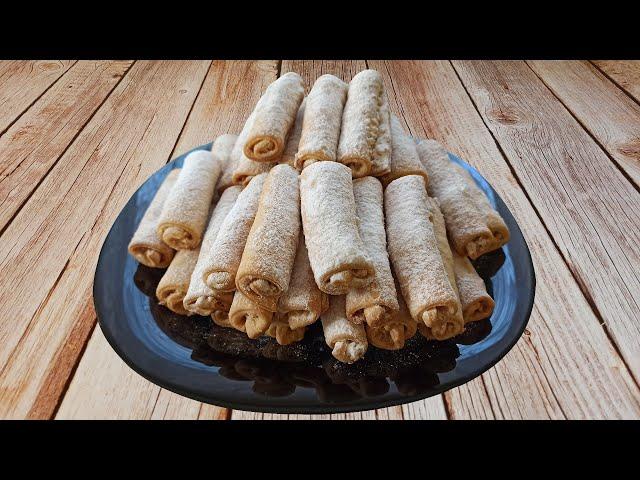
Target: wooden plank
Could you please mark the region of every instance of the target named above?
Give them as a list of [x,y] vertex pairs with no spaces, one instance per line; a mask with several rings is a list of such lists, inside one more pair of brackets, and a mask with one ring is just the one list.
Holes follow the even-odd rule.
[[73,65],[75,61],[65,60],[53,60],[39,61],[32,60],[28,61],[0,61],[0,134],[4,133],[8,126],[17,118],[61,76]]
[[132,63],[128,61],[80,61],[71,67],[58,82],[54,85],[0,137],[0,232],[2,230],[59,158],[91,116],[99,107],[120,80]]
[[140,62],[135,64],[36,190],[4,232],[0,246],[0,317],[12,321],[0,323],[0,418],[48,418],[52,413],[95,319],[91,309],[91,284],[100,246],[114,219],[135,189],[154,171],[165,162],[176,140],[208,68],[210,62]]
[[424,400],[405,404],[398,408],[402,408],[399,416],[390,417],[389,419],[412,419],[435,420],[446,420],[448,417],[444,402],[444,395],[438,395]]
[[[193,418],[194,412],[199,408],[199,418],[224,419],[231,415],[226,409],[199,403],[163,390],[134,373],[114,352],[98,328],[94,333],[61,406],[56,418],[83,418],[90,416],[97,418],[149,418],[160,415],[172,418]],[[210,67],[177,144],[183,146],[173,150],[182,151],[207,142],[209,138],[224,132],[218,124],[222,122],[230,128],[240,129],[253,106],[269,83],[276,79],[277,61],[266,62],[214,62]],[[168,160],[168,153],[156,160],[156,164]],[[138,404],[132,411],[130,399],[133,397]],[[154,170],[147,169],[146,177]],[[106,369],[100,365],[110,365]]]
[[449,62],[372,62],[368,65],[382,72],[386,79],[388,91],[396,92],[412,135],[436,139],[477,168],[500,194],[516,218],[531,250],[537,278],[535,305],[526,334],[506,357],[479,379],[445,393],[447,410],[452,418],[636,418],[640,415],[640,392],[599,322],[534,210],[518,183],[464,89]]
[[281,72],[285,73],[292,71],[301,75],[305,81],[305,94],[308,94],[317,78],[324,74],[330,74],[338,77],[348,83],[354,75],[367,68],[365,60],[336,61],[326,60],[283,60],[281,67]]
[[609,333],[615,342],[636,380],[640,380],[640,267],[640,193],[612,163],[607,156],[563,107],[529,67],[523,62],[454,62],[455,67],[488,126],[500,143],[522,183],[582,288],[598,310]]
[[267,86],[277,77],[277,61],[213,61],[206,78],[175,149],[176,154],[180,154],[198,146],[213,141],[217,136],[227,133],[239,134],[247,118],[252,111],[259,96],[265,91]]
[[530,61],[528,64],[561,101],[628,175],[636,185],[640,187],[640,104],[636,103],[588,61]]
[[192,419],[205,418],[209,419],[224,418],[225,410],[218,407],[209,406],[205,410],[201,403],[165,390],[141,377],[125,364],[109,346],[100,329],[96,328],[87,347],[88,355],[84,355],[55,418],[60,419]]
[[618,85],[637,101],[640,102],[640,60],[596,60],[592,62]]

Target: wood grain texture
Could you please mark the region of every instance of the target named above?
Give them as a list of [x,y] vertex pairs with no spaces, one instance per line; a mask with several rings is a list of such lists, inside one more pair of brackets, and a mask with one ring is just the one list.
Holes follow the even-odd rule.
[[637,101],[640,102],[640,60],[596,60],[592,62],[618,85]]
[[[474,107],[449,62],[370,62],[369,66],[383,72],[388,90],[394,92],[412,134],[436,139],[478,169],[499,193],[518,221],[531,251],[537,278],[537,288],[534,308],[526,333],[506,357],[481,377],[445,394],[447,410],[452,418],[637,418],[640,414],[640,393],[629,372],[612,345],[555,246]],[[399,105],[390,101],[391,108],[395,110]]]
[[640,187],[640,105],[630,98],[588,61],[528,61],[529,65],[555,95],[571,112],[628,175],[636,185]]
[[520,180],[534,203],[546,226],[588,298],[597,308],[609,333],[615,342],[636,380],[640,380],[640,246],[640,192],[633,186],[524,62],[454,62],[455,67],[488,126],[502,146]]
[[17,118],[61,76],[76,62],[69,60],[49,60],[43,61],[37,60],[17,61],[0,61],[0,134],[4,133],[8,126]]
[[305,82],[305,95],[307,95],[318,77],[325,74],[331,74],[341,79],[346,82],[350,82],[351,78],[361,71],[367,68],[365,60],[336,61],[326,60],[283,60],[281,67],[282,74],[292,71],[301,75]]
[[13,320],[0,323],[0,418],[29,416],[39,418],[51,416],[94,319],[88,312],[93,275],[101,244],[113,221],[132,193],[150,174],[163,164],[173,147],[208,68],[210,62],[138,62],[129,72],[25,204],[5,231],[0,244],[0,318]]
[[[56,418],[143,418],[226,419],[231,414],[226,409],[200,403],[166,391],[137,375],[117,356],[100,331],[96,329],[61,405]],[[277,62],[261,62],[250,66],[247,62],[232,62],[224,66],[212,64],[209,68],[206,77],[176,144],[184,146],[173,150],[181,152],[207,142],[209,137],[224,133],[223,127],[212,124],[209,115],[214,115],[216,120],[232,128],[240,128],[267,85],[276,79]],[[156,166],[148,169],[143,181],[163,162],[169,160],[168,153],[163,157],[156,159]],[[134,401],[141,405],[135,408],[130,405]],[[240,98],[243,108],[235,104]]]
[[87,346],[87,354],[83,358],[56,415],[56,419],[208,419],[225,418],[225,409],[212,406],[203,407],[201,403],[165,390],[143,378],[126,365],[111,348],[101,332],[100,328],[96,328]]
[[56,84],[52,87],[0,137],[0,232],[2,230],[44,177],[120,80],[132,62],[128,61],[80,61],[71,67]]
[[239,134],[247,118],[251,113],[257,101],[270,83],[277,78],[277,61],[213,61],[176,147],[174,155],[178,155],[198,146],[213,141],[217,136],[227,133]]

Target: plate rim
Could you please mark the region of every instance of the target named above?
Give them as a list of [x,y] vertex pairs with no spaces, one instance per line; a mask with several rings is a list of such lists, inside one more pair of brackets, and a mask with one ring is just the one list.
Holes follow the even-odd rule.
[[[423,400],[460,386],[482,375],[492,368],[510,352],[522,336],[529,322],[535,299],[537,279],[530,248],[518,222],[514,221],[526,249],[526,261],[529,266],[531,292],[522,323],[516,330],[509,330],[511,337],[497,355],[479,369],[475,369],[453,381],[438,384],[426,393],[385,400],[370,399],[366,405],[348,405],[318,404],[312,407],[287,406],[273,402],[269,405],[264,404],[246,403],[239,401],[228,401],[221,399],[212,399],[195,393],[157,375],[134,362],[126,352],[121,348],[102,318],[96,294],[96,287],[101,265],[105,262],[104,255],[105,246],[113,230],[113,222],[101,245],[97,263],[95,268],[92,289],[93,302],[98,325],[109,345],[124,362],[130,368],[147,380],[169,391],[200,402],[232,410],[242,410],[262,413],[301,414],[346,413],[391,407]],[[116,217],[115,223],[127,206],[128,202],[144,187],[147,181],[163,169],[171,170],[176,161],[185,157],[193,151],[211,149],[212,142],[191,149],[175,157],[153,173],[143,182],[129,198]],[[449,156],[471,169],[493,190],[503,203],[502,198],[478,170],[453,153],[448,152]],[[505,202],[510,215],[515,219]]]

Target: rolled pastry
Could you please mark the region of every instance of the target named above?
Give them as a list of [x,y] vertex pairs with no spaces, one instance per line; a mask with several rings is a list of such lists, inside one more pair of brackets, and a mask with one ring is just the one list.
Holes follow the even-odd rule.
[[177,250],[193,249],[199,246],[205,229],[217,181],[221,171],[220,163],[212,159],[211,151],[199,150],[189,154],[184,161],[183,167],[164,205],[158,223],[157,232],[164,243]]
[[128,246],[129,253],[139,262],[149,267],[158,268],[167,268],[174,256],[174,250],[165,244],[161,239],[157,232],[158,221],[162,211],[162,208],[178,176],[180,169],[173,169],[167,176],[156,193],[152,201],[143,216]]
[[239,186],[232,186],[224,191],[212,212],[202,243],[199,257],[191,277],[189,288],[184,300],[184,306],[188,311],[202,315],[211,315],[214,310],[224,310],[228,311],[233,297],[232,292],[224,292],[212,289],[205,283],[204,272],[209,264],[213,245],[216,239],[222,223],[233,206],[241,190]]
[[158,284],[156,291],[156,295],[158,302],[177,314],[186,315],[190,313],[184,308],[183,301],[188,290],[190,279],[198,258],[199,250],[181,250],[177,252],[173,260]]
[[223,309],[221,310],[214,310],[211,314],[212,321],[217,325],[223,327],[228,328],[232,328],[231,324],[229,320],[229,311]]
[[304,97],[304,81],[297,73],[288,72],[269,85],[264,94],[254,109],[255,116],[243,148],[244,153],[248,159],[260,162],[273,162],[278,160],[284,149],[287,136],[294,123],[298,109]]
[[228,317],[230,325],[234,328],[238,330],[246,333],[248,337],[253,339],[257,338],[266,332],[273,319],[273,313],[261,307],[253,302],[240,291],[236,291],[233,300]]
[[485,282],[478,274],[468,258],[453,252],[453,265],[465,324],[490,317],[494,308],[494,301],[487,292]]
[[[233,296],[231,292],[215,292],[206,285],[202,279],[201,275],[197,275],[195,271],[197,267],[197,262],[191,275],[187,291],[183,299],[183,306],[188,315],[196,314],[204,316],[209,315],[215,310],[228,310],[230,306]],[[200,247],[192,251],[200,255],[201,249]]]
[[253,301],[268,310],[275,312],[280,295],[289,288],[289,282],[294,263],[300,228],[300,206],[297,169],[285,164],[278,164],[269,172],[263,186],[256,215],[249,233],[236,277],[236,287]]
[[329,300],[329,309],[321,318],[322,325],[326,344],[332,349],[332,355],[338,360],[344,363],[353,363],[363,357],[367,350],[368,346],[367,337],[363,324],[355,324],[349,321],[346,316],[345,299],[344,295],[339,296],[331,296]]
[[493,209],[484,193],[465,169],[450,160],[446,151],[439,143],[433,140],[420,140],[417,145],[420,158],[429,176],[428,190],[430,195],[438,198],[444,216],[449,237],[455,250],[460,254],[475,259],[488,252],[498,249],[508,241],[510,236],[509,230],[501,216]]
[[304,337],[306,327],[301,327],[293,330],[287,322],[275,320],[269,326],[265,332],[265,335],[276,339],[277,343],[281,345],[289,345],[289,344],[301,341]]
[[229,292],[236,289],[235,280],[249,232],[257,211],[260,194],[267,175],[263,173],[253,178],[244,190],[239,193],[235,203],[226,216],[221,226],[218,234],[207,254],[207,264],[203,271],[202,278],[210,288],[224,292]]
[[328,296],[317,287],[309,261],[308,254],[304,239],[304,235],[300,235],[293,268],[288,288],[279,299],[278,306],[278,316],[279,320],[287,323],[291,329],[298,329],[313,324],[328,307]]
[[349,86],[340,79],[332,75],[327,74],[319,77],[315,82],[307,98],[307,104],[298,151],[295,158],[295,167],[301,170],[305,167],[317,161],[337,161],[337,150],[343,111]]
[[370,175],[381,176],[390,172],[391,141],[390,136],[390,114],[386,95],[381,75],[376,70],[364,70],[353,77],[349,85],[346,102],[343,110],[341,131],[338,144],[337,157],[338,161],[348,166],[352,170],[354,178]]
[[314,163],[303,170],[300,179],[301,209],[304,235],[311,265],[317,285],[324,292],[333,295],[346,294],[350,288],[361,288],[370,284],[374,276],[374,268],[360,237],[351,177],[351,170],[341,163],[324,161]]
[[[457,303],[456,308],[449,311],[441,309],[437,312],[437,316],[443,316],[449,318],[441,318],[438,323],[450,322],[457,325],[459,330],[464,330],[464,322],[458,287],[456,281],[454,269],[453,255],[447,237],[445,222],[437,200],[429,197],[427,202],[435,236],[438,247],[449,282],[455,294]],[[435,338],[425,324],[420,330],[422,334],[428,338]]]
[[[234,185],[246,186],[252,178],[262,173],[268,172],[275,164],[275,162],[256,162],[246,157],[243,151],[243,148],[255,119],[255,110],[247,119],[231,153],[231,161],[234,167],[231,180]],[[262,100],[261,98],[258,102],[258,106]]]
[[382,186],[376,178],[368,176],[353,181],[353,189],[359,226],[360,237],[373,264],[375,273],[373,282],[366,287],[350,289],[346,296],[346,313],[350,321],[357,323],[365,322],[372,327],[379,326],[390,321],[393,314],[399,308],[396,290],[388,258],[383,209],[383,193]]
[[[399,306],[398,311],[393,312],[391,319],[377,326],[373,327],[365,325],[366,334],[369,342],[376,347],[388,350],[397,350],[403,348],[406,341],[413,337],[417,331],[418,325],[411,315],[401,294],[397,298]],[[397,289],[400,292],[399,286]]]
[[389,254],[393,269],[410,312],[416,322],[423,323],[429,328],[434,339],[441,340],[455,336],[462,331],[464,327],[455,314],[459,309],[459,301],[448,277],[439,248],[433,224],[432,215],[423,177],[414,175],[399,178],[390,183],[385,191],[385,213]]
[[233,174],[237,166],[235,159],[231,155],[238,136],[231,134],[225,134],[216,138],[212,146],[212,154],[214,158],[220,162],[222,170],[216,186],[216,189],[219,195],[227,188],[233,185]]
[[381,177],[381,181],[385,187],[393,180],[402,176],[411,175],[420,175],[424,177],[426,184],[428,184],[428,179],[427,174],[418,154],[417,148],[414,140],[406,133],[397,117],[391,114],[391,143],[390,172]]
[[304,115],[305,114],[307,99],[304,98],[298,110],[295,122],[289,134],[283,154],[278,163],[285,163],[295,168],[297,168],[295,164],[295,157],[298,150],[302,132]]

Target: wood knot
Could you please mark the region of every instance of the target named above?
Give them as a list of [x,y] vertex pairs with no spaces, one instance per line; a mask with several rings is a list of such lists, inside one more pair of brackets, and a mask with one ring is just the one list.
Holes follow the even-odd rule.
[[494,109],[488,112],[488,114],[491,119],[498,122],[502,124],[511,125],[515,124],[519,121],[519,117],[517,113],[510,109]]
[[179,93],[182,94],[186,94],[187,92],[187,90],[186,89],[183,89],[179,90]]
[[640,160],[640,137],[627,143],[620,145],[617,149],[621,154],[633,159]]
[[44,70],[49,70],[51,71],[56,70],[60,68],[60,66],[58,63],[54,62],[46,62],[41,64],[40,63],[40,68]]

